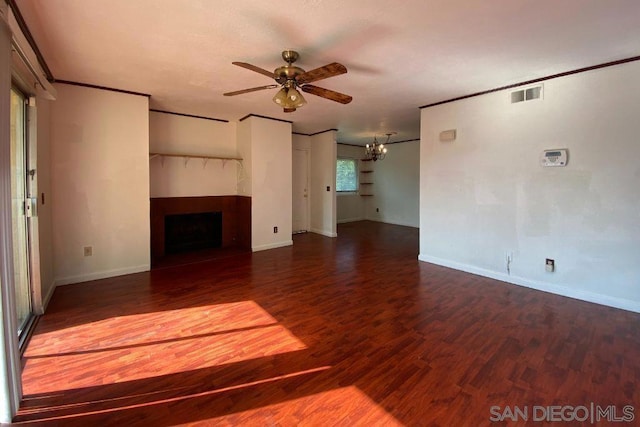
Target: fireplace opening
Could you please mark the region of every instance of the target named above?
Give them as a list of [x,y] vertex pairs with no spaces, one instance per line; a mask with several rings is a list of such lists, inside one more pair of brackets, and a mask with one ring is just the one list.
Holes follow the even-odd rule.
[[166,215],[164,223],[165,227],[165,254],[174,254],[188,252],[197,250],[222,247],[222,212],[206,212],[204,213]]

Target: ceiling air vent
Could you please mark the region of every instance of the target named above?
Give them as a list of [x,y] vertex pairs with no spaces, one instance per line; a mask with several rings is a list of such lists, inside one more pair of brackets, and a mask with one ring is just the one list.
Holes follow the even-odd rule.
[[511,103],[517,103],[536,99],[540,99],[542,96],[542,85],[537,85],[539,86],[535,86],[523,89],[517,91],[511,92]]

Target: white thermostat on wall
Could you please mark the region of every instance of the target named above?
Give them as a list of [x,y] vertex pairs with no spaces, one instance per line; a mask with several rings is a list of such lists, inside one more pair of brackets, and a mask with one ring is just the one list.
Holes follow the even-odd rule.
[[541,155],[540,160],[542,167],[563,167],[567,165],[568,157],[567,149],[555,149],[553,150],[545,150]]

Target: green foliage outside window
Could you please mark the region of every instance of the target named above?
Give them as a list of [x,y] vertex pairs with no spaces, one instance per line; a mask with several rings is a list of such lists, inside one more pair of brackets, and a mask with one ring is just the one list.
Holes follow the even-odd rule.
[[356,160],[352,159],[337,159],[336,190],[339,192],[353,192],[357,191],[357,175]]

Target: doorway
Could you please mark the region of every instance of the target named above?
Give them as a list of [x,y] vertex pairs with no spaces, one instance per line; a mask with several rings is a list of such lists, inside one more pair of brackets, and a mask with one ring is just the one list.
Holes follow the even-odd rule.
[[309,231],[309,150],[295,149],[293,151],[292,180],[292,188],[293,186],[292,203],[293,208],[292,217],[292,229],[293,233],[299,233]]
[[33,318],[32,289],[30,277],[30,267],[29,218],[32,212],[31,200],[28,191],[30,173],[27,140],[27,98],[19,90],[11,88],[11,106],[10,121],[11,143],[10,147],[11,159],[11,196],[12,204],[11,209],[14,270],[15,304],[17,315],[17,335],[22,346]]

